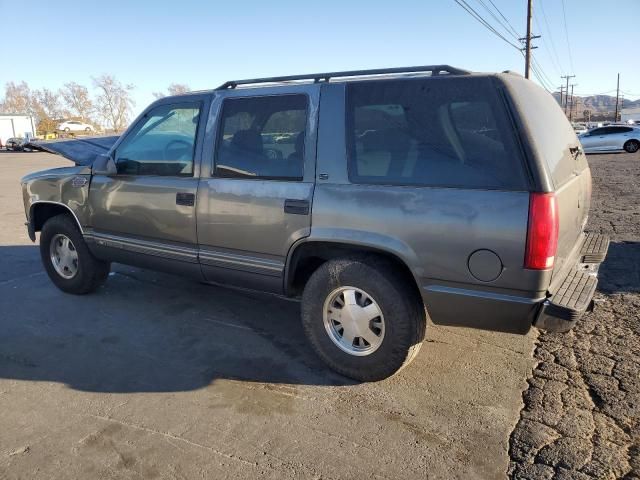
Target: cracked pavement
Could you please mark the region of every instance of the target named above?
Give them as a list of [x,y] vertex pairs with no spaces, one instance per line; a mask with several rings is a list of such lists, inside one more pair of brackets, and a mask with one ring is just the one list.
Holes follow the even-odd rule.
[[537,365],[528,381],[529,387],[523,397],[525,406],[510,441],[510,476],[514,479],[626,479],[640,479],[640,175],[640,154],[589,155],[593,178],[593,197],[588,229],[611,235],[611,244],[606,261],[601,267],[595,310],[585,316],[569,334],[540,334],[534,354]]

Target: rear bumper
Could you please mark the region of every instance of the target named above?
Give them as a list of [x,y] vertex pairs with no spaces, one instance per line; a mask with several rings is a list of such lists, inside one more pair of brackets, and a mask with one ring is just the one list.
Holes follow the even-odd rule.
[[605,235],[587,234],[581,246],[576,264],[550,293],[540,292],[537,296],[534,291],[528,296],[509,295],[479,290],[471,290],[451,285],[433,284],[422,285],[422,295],[428,313],[434,324],[467,327],[488,330],[524,334],[533,326],[546,331],[565,332],[571,329],[584,313],[591,308],[593,296],[597,286],[597,275],[599,266],[605,259],[610,239]]
[[574,326],[584,313],[592,308],[594,294],[596,290],[598,280],[597,276],[599,267],[605,259],[609,244],[608,236],[597,234],[587,234],[580,255],[580,260],[566,276],[557,290],[550,295],[543,303],[533,323],[535,327],[546,331],[561,332],[569,331]]

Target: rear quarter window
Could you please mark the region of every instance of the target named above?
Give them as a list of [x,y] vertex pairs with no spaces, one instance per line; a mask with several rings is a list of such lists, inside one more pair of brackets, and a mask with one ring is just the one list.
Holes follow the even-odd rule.
[[512,125],[508,118],[505,105],[490,78],[471,77],[467,78],[432,78],[355,82],[347,85],[347,136],[350,180],[355,183],[522,190],[527,188],[521,153],[516,142]]

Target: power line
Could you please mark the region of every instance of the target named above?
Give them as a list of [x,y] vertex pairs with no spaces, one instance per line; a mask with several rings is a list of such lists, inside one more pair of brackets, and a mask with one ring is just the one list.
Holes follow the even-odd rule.
[[[506,43],[519,51],[526,58],[525,54],[520,47],[511,42],[492,25],[465,0],[454,0],[458,5],[483,26]],[[477,0],[480,5],[491,15],[506,32],[509,36],[518,36],[517,32],[508,20],[492,0],[488,0],[500,16],[504,19],[504,23],[498,19],[488,6],[483,0]],[[533,61],[531,68],[537,78],[544,89],[550,93],[553,87],[549,88],[551,83],[548,77],[542,68],[536,60],[532,59]],[[532,38],[540,38],[537,36],[532,36]]]
[[565,0],[562,0],[563,17],[564,25],[565,36],[568,50],[569,57],[571,69],[572,71],[576,71],[575,70],[573,62],[571,48],[569,38],[567,23],[566,17],[566,13]]
[[540,0],[539,5],[540,3],[540,7],[542,14],[543,20],[546,27],[551,48],[557,62],[557,64],[560,68],[560,72],[563,72],[562,63],[558,54],[553,37],[549,23],[547,18],[543,0]]
[[531,69],[541,85],[546,91],[550,93],[554,88],[551,82],[547,76],[541,68],[538,62],[532,56],[532,62]]
[[513,32],[515,38],[519,38],[519,33],[517,32],[509,21],[502,13],[494,3],[492,0],[488,0],[501,17],[505,20],[506,24],[510,27],[511,32]]
[[[558,76],[562,75],[562,72],[559,66],[556,62],[549,47],[549,43],[547,42],[545,37],[543,35],[544,46],[551,60],[551,63]],[[534,20],[539,31],[542,32],[542,28],[541,27],[537,16],[534,16]]]
[[532,56],[532,62],[545,79],[546,82],[548,86],[552,86],[553,82],[550,78],[546,73],[540,64],[535,57]]
[[461,7],[482,25],[498,37],[511,46],[519,51],[519,47],[507,39],[501,34],[493,27],[477,12],[464,0],[453,0]]
[[[518,40],[519,36],[515,31],[504,23],[499,19],[487,5],[483,0],[476,0],[491,16],[506,32],[507,34],[512,36],[516,40]],[[499,10],[494,6],[494,7],[498,13],[502,18],[505,18]],[[492,4],[493,6],[493,1]]]

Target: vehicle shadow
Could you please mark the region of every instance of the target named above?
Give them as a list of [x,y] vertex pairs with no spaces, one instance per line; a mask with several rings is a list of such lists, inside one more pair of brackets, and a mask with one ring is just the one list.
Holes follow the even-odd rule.
[[225,379],[282,384],[349,385],[353,382],[328,370],[311,350],[305,338],[299,317],[299,303],[267,295],[202,284],[190,280],[113,264],[109,281],[95,293],[83,296],[68,295],[55,288],[42,269],[37,246],[0,246],[0,257],[3,261],[0,271],[0,371],[0,378],[19,380],[58,382],[77,390],[97,392],[173,392],[200,389],[219,379]]
[[599,272],[599,290],[605,293],[640,293],[640,242],[626,241],[621,242],[611,242],[609,248],[606,259],[601,266]]

